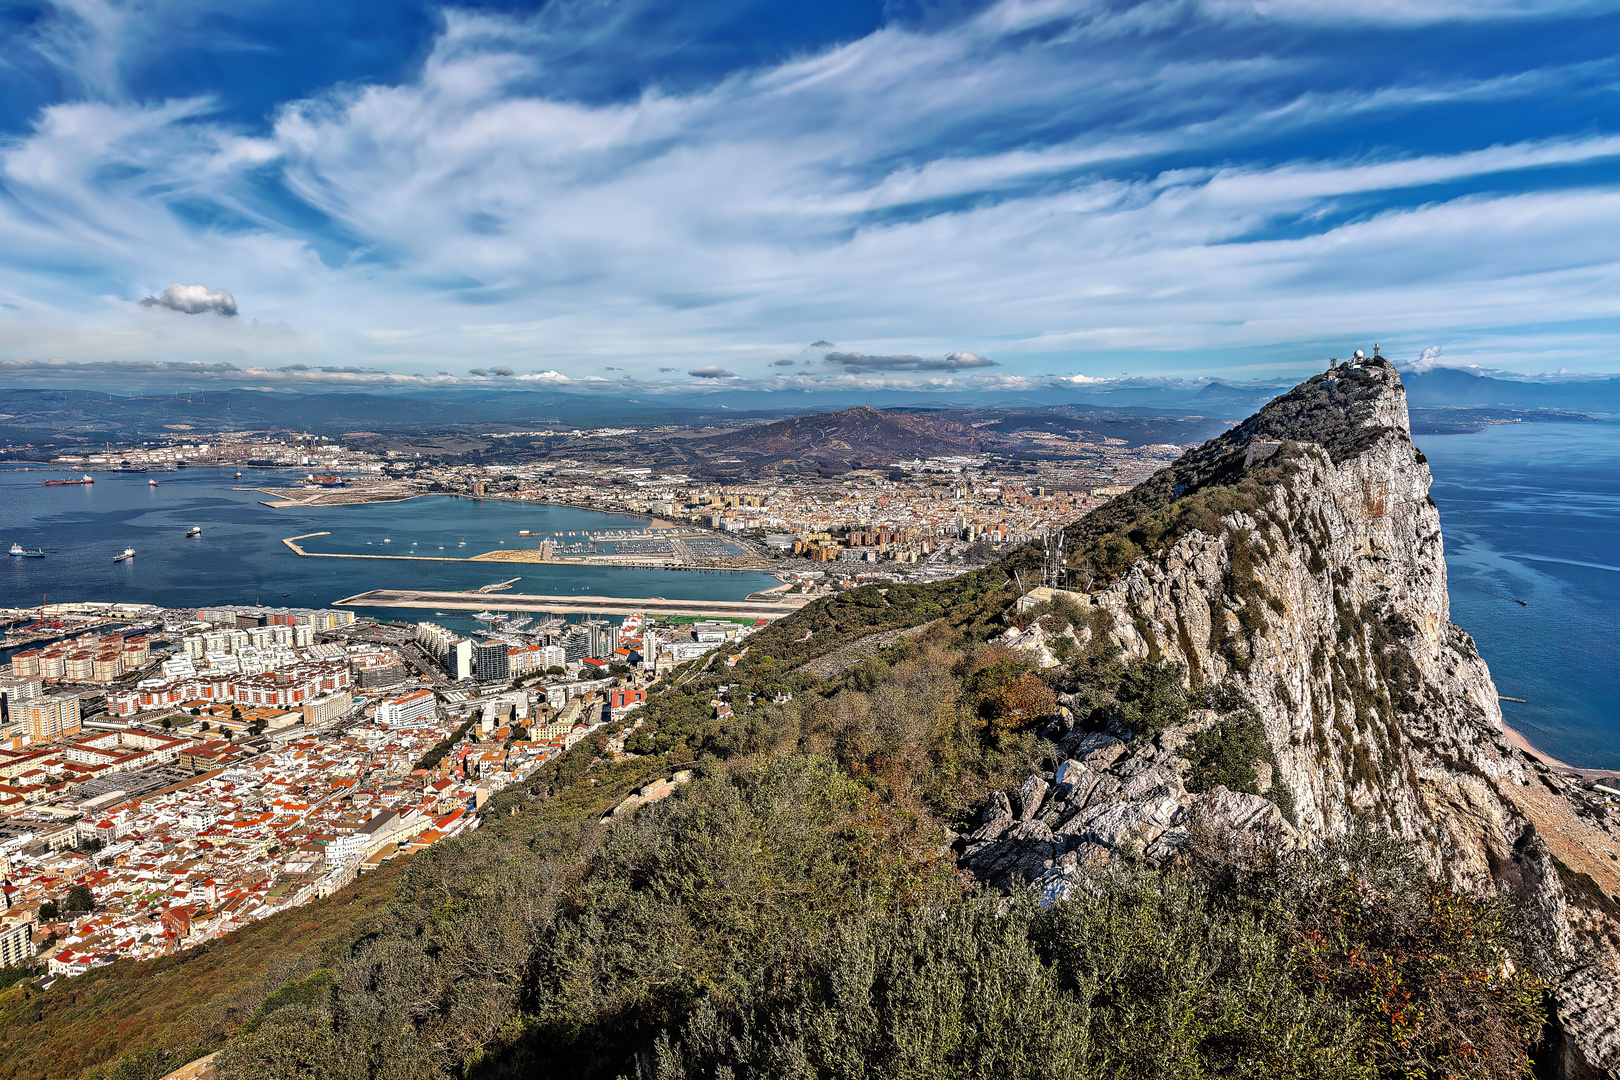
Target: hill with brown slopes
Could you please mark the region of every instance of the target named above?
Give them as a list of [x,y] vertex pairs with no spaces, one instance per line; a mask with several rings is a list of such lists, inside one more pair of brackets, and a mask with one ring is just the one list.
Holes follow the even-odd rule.
[[1007,445],[1004,439],[981,432],[956,417],[936,414],[882,411],[864,407],[855,407],[833,413],[803,416],[693,440],[684,445],[687,449],[706,454],[731,453],[755,468],[771,464],[793,471],[812,471],[819,468],[843,471],[848,469],[881,467],[904,458],[980,453]]

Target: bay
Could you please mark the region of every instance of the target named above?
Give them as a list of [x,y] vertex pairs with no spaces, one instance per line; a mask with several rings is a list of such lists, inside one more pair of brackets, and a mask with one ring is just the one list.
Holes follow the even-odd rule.
[[[301,478],[295,471],[247,469],[238,481],[231,470],[198,468],[158,474],[94,473],[94,485],[45,487],[44,480],[80,475],[59,470],[0,470],[0,547],[43,548],[45,559],[7,558],[0,565],[0,607],[34,606],[48,593],[50,602],[98,600],[149,603],[178,609],[227,604],[317,607],[375,587],[469,590],[517,576],[512,593],[734,600],[780,583],[768,574],[553,565],[298,557],[280,540],[317,531],[331,534],[310,539],[308,551],[466,556],[507,547],[536,547],[542,534],[645,528],[649,519],[562,506],[430,495],[392,503],[275,509],[259,504],[270,497],[252,487],[282,487]],[[435,617],[431,611],[355,609],[360,613],[409,622],[425,617],[462,631],[477,625],[464,613]],[[111,560],[127,546],[136,548],[136,558],[117,564]],[[185,531],[201,525],[201,537],[187,539]],[[538,535],[519,538],[519,529]]]
[[1620,768],[1620,421],[1496,425],[1476,434],[1417,437],[1435,477],[1431,493],[1441,513],[1453,621],[1473,635],[1502,695],[1527,701],[1502,703],[1505,720],[1541,750],[1569,764],[1593,768]]

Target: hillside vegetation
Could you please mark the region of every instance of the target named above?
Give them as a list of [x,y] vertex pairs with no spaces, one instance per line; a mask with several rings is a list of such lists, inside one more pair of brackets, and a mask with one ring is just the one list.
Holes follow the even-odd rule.
[[[345,954],[391,900],[407,865],[394,862],[359,880],[320,903],[282,913],[210,944],[155,961],[116,963],[58,983],[44,994],[22,985],[0,993],[0,1075],[20,1080],[88,1076],[136,1080],[163,1075],[190,1058],[220,1047],[282,983],[302,977]],[[130,1058],[125,1072],[102,1072],[92,1068]]]
[[[1297,852],[1201,834],[1178,860],[1156,868],[1125,853],[1069,898],[1046,904],[1028,891],[1002,895],[958,869],[958,857],[988,798],[1058,764],[1049,723],[1062,699],[1074,724],[1143,741],[1207,708],[1217,719],[1183,746],[1191,788],[1258,792],[1255,776],[1270,752],[1241,693],[1155,657],[1131,660],[1099,632],[1044,670],[990,639],[1037,618],[1052,632],[1096,616],[1070,604],[1016,613],[1014,579],[1038,573],[1039,551],[1025,550],[992,567],[939,585],[860,588],[813,604],[756,635],[736,666],[694,661],[634,715],[628,755],[610,759],[605,746],[625,721],[580,744],[486,806],[484,828],[427,850],[377,889],[373,913],[347,920],[340,897],[290,914],[315,926],[298,962],[264,975],[271,923],[234,934],[219,993],[192,998],[208,1025],[156,1014],[146,1035],[103,1054],[167,1045],[182,1054],[223,1046],[221,1074],[235,1078],[678,1077],[1527,1077],[1547,989],[1532,969],[1535,930],[1507,895],[1454,893],[1398,842],[1369,831]],[[1220,534],[1223,515],[1254,505],[1267,486],[1291,481],[1294,439],[1360,436],[1335,400],[1283,417],[1262,413],[1237,433],[1211,442],[1069,529],[1066,549],[1077,583],[1108,581],[1193,527]],[[33,996],[28,1031],[66,1030],[93,1017],[74,990]],[[903,628],[923,628],[824,680],[801,666],[865,638]],[[698,779],[631,816],[604,817],[626,795],[680,768]],[[1276,440],[1275,454],[1250,462],[1241,441],[1258,433]],[[1248,588],[1242,538],[1234,538],[1234,589]],[[83,1057],[41,1074],[72,1077],[90,1061]],[[721,719],[711,703],[723,695],[735,714]],[[133,1058],[116,1075],[149,1076]],[[1286,789],[1266,793],[1288,815]]]

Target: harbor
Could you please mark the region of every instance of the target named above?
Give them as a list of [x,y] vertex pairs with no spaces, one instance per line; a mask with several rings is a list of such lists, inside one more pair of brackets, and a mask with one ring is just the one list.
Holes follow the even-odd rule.
[[[760,571],[711,565],[673,566],[660,557],[628,555],[627,545],[658,542],[668,531],[649,528],[648,518],[569,507],[429,495],[397,502],[270,509],[259,504],[271,474],[251,468],[238,480],[229,468],[191,468],[165,474],[160,488],[150,488],[147,475],[97,472],[95,485],[46,488],[37,472],[0,469],[0,541],[41,555],[0,559],[0,606],[34,607],[48,591],[51,602],[114,599],[178,609],[221,602],[319,607],[373,589],[410,587],[470,593],[496,582],[510,585],[502,594],[585,595],[733,601],[780,586],[780,579]],[[545,538],[570,555],[599,544],[595,557],[528,561]],[[139,554],[118,564],[111,560],[128,546]],[[684,542],[703,554],[703,540]],[[488,553],[513,559],[468,557]]]

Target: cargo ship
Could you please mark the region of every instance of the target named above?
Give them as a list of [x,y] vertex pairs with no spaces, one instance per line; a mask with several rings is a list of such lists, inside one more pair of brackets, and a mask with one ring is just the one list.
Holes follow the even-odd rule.
[[132,547],[128,547],[120,554],[115,556],[113,560],[115,563],[127,561],[134,558],[136,553]]
[[46,480],[45,486],[67,486],[90,485],[94,483],[94,479],[89,474],[85,474],[79,479],[55,480]]
[[202,531],[200,526],[192,526],[185,534],[187,538],[197,537],[201,535]]
[[9,554],[14,557],[37,558],[44,558],[45,554],[42,549],[24,549],[20,544],[14,543],[9,550]]
[[309,474],[308,481],[324,487],[334,487],[345,486],[346,482],[341,476],[333,474]]

